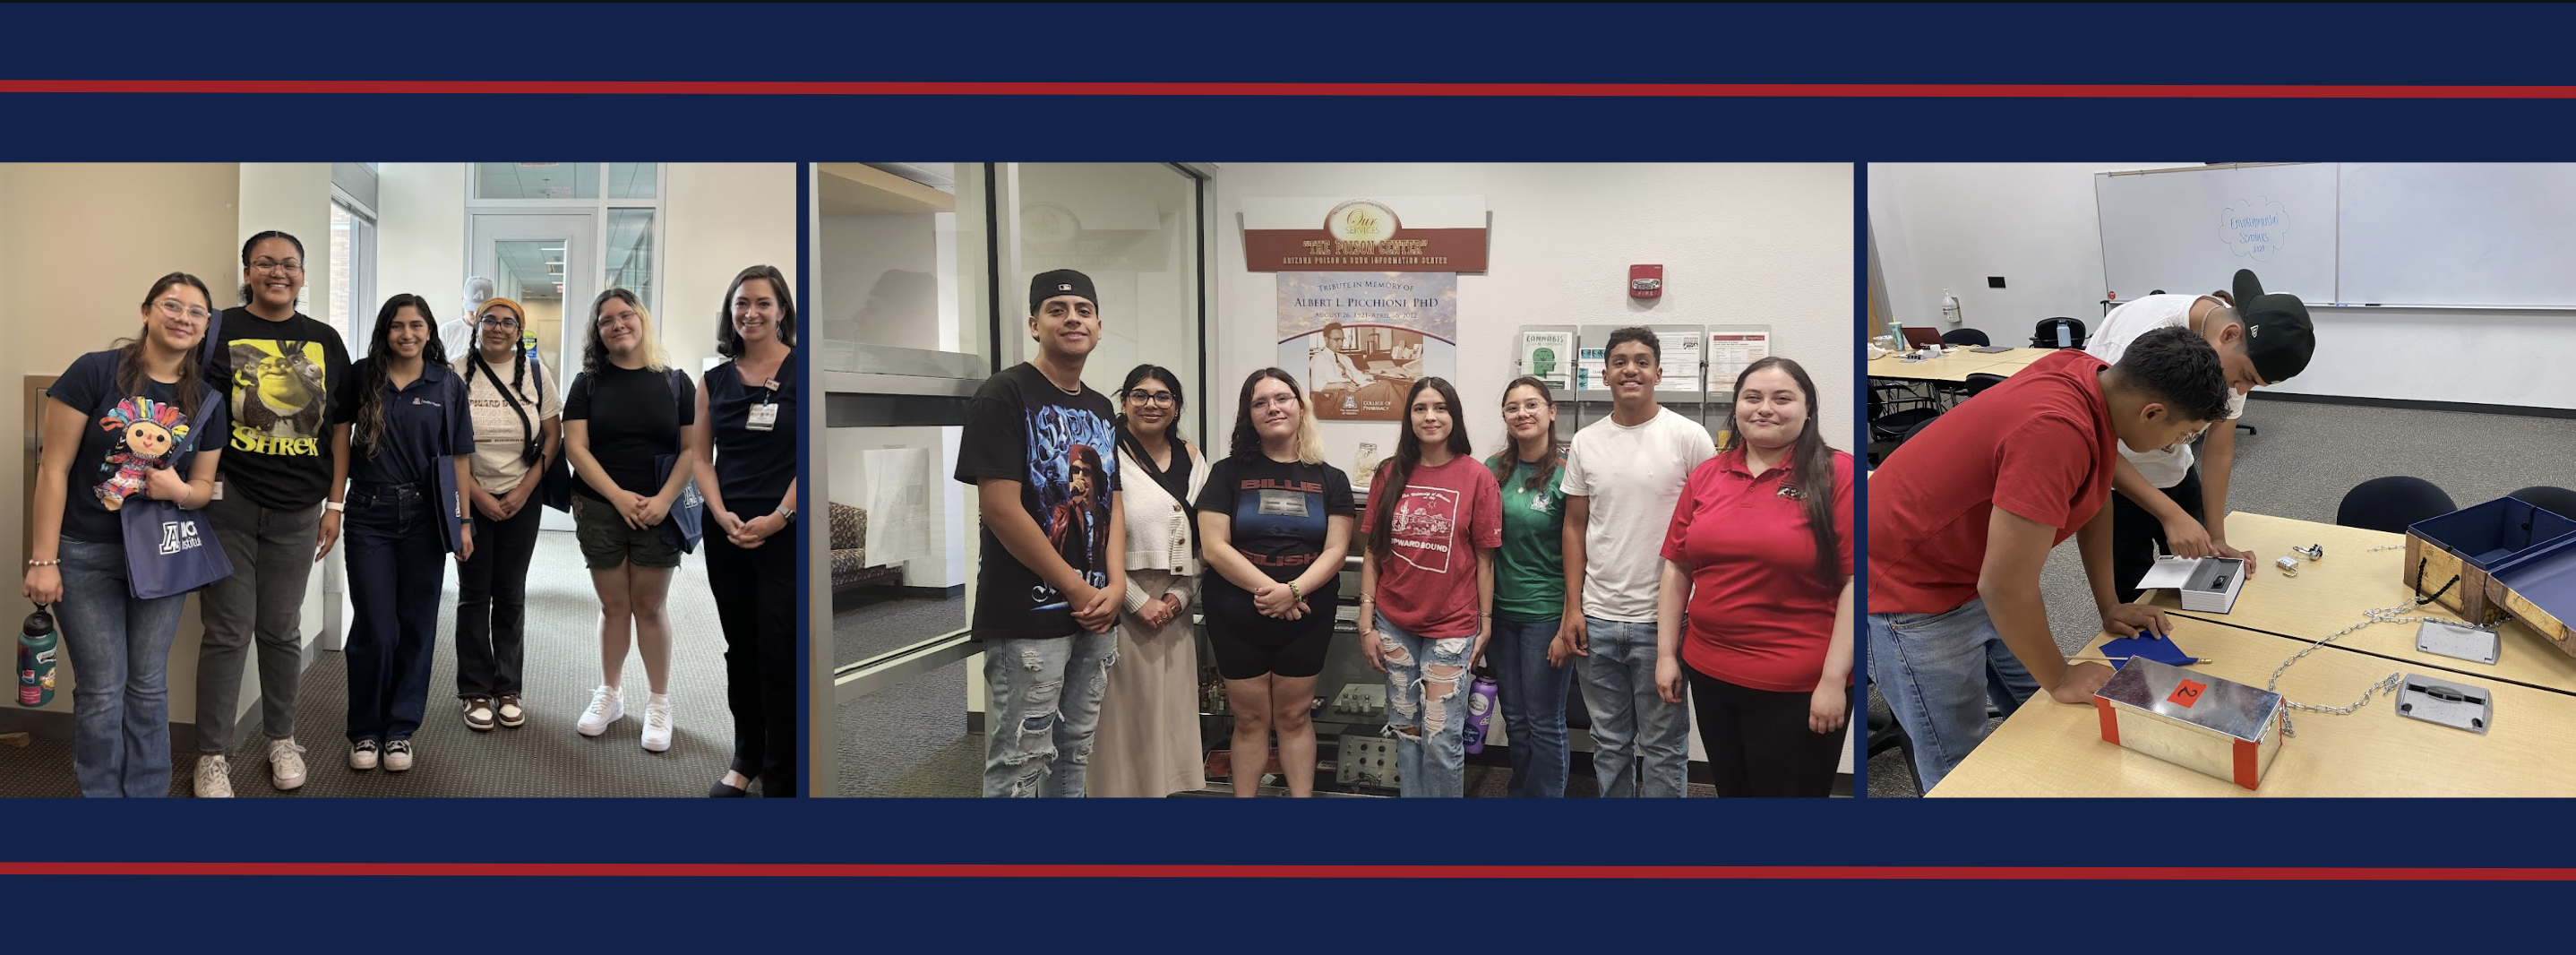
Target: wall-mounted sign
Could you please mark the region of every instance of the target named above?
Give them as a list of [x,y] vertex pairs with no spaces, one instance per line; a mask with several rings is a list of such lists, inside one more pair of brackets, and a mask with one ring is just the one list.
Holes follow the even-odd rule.
[[1303,376],[1318,421],[1403,420],[1403,402],[1416,381],[1429,376],[1455,379],[1457,323],[1457,279],[1453,273],[1283,273],[1277,277],[1280,340],[1277,366]]
[[1484,196],[1297,197],[1244,199],[1242,212],[1248,271],[1341,271],[1483,272],[1487,270],[1487,235]]

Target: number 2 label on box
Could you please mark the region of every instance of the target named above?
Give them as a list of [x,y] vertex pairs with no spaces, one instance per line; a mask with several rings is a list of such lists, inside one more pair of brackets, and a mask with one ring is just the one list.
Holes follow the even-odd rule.
[[2188,708],[2194,706],[2206,688],[2205,684],[2189,680],[2182,680],[2166,701]]

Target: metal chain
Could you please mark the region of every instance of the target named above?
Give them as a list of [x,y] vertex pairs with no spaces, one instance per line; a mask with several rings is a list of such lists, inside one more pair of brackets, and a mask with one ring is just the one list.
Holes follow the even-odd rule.
[[[2369,609],[2364,621],[2322,638],[2285,660],[2273,673],[2266,689],[2277,693],[2278,680],[2286,670],[2316,649],[2347,635],[2373,625],[2383,623],[2428,622],[2457,623],[2433,617],[2400,617],[2410,606]],[[2388,676],[2370,685],[2356,702],[2348,706],[2338,707],[2298,703],[2283,697],[2286,708],[2335,715],[2349,715],[2366,705],[2374,693],[2395,693],[2400,681],[2400,674],[2392,671]],[[2285,713],[2282,727],[2286,736],[2295,736],[2289,717]]]
[[2406,545],[2401,541],[2400,543],[2384,545],[2367,548],[2367,552],[2373,552],[2403,549]]

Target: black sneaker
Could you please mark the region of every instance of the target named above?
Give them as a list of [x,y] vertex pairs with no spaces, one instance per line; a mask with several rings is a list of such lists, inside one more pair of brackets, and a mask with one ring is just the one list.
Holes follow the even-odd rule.
[[380,748],[377,741],[370,739],[358,741],[352,744],[348,762],[351,770],[362,771],[372,770],[378,767],[380,760]]

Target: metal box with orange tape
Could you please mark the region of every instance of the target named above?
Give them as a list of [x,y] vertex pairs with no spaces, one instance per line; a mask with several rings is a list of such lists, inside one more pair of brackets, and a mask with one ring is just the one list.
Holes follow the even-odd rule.
[[2280,694],[2139,657],[2132,657],[2094,697],[2103,740],[2254,790],[2279,752],[2286,703]]

